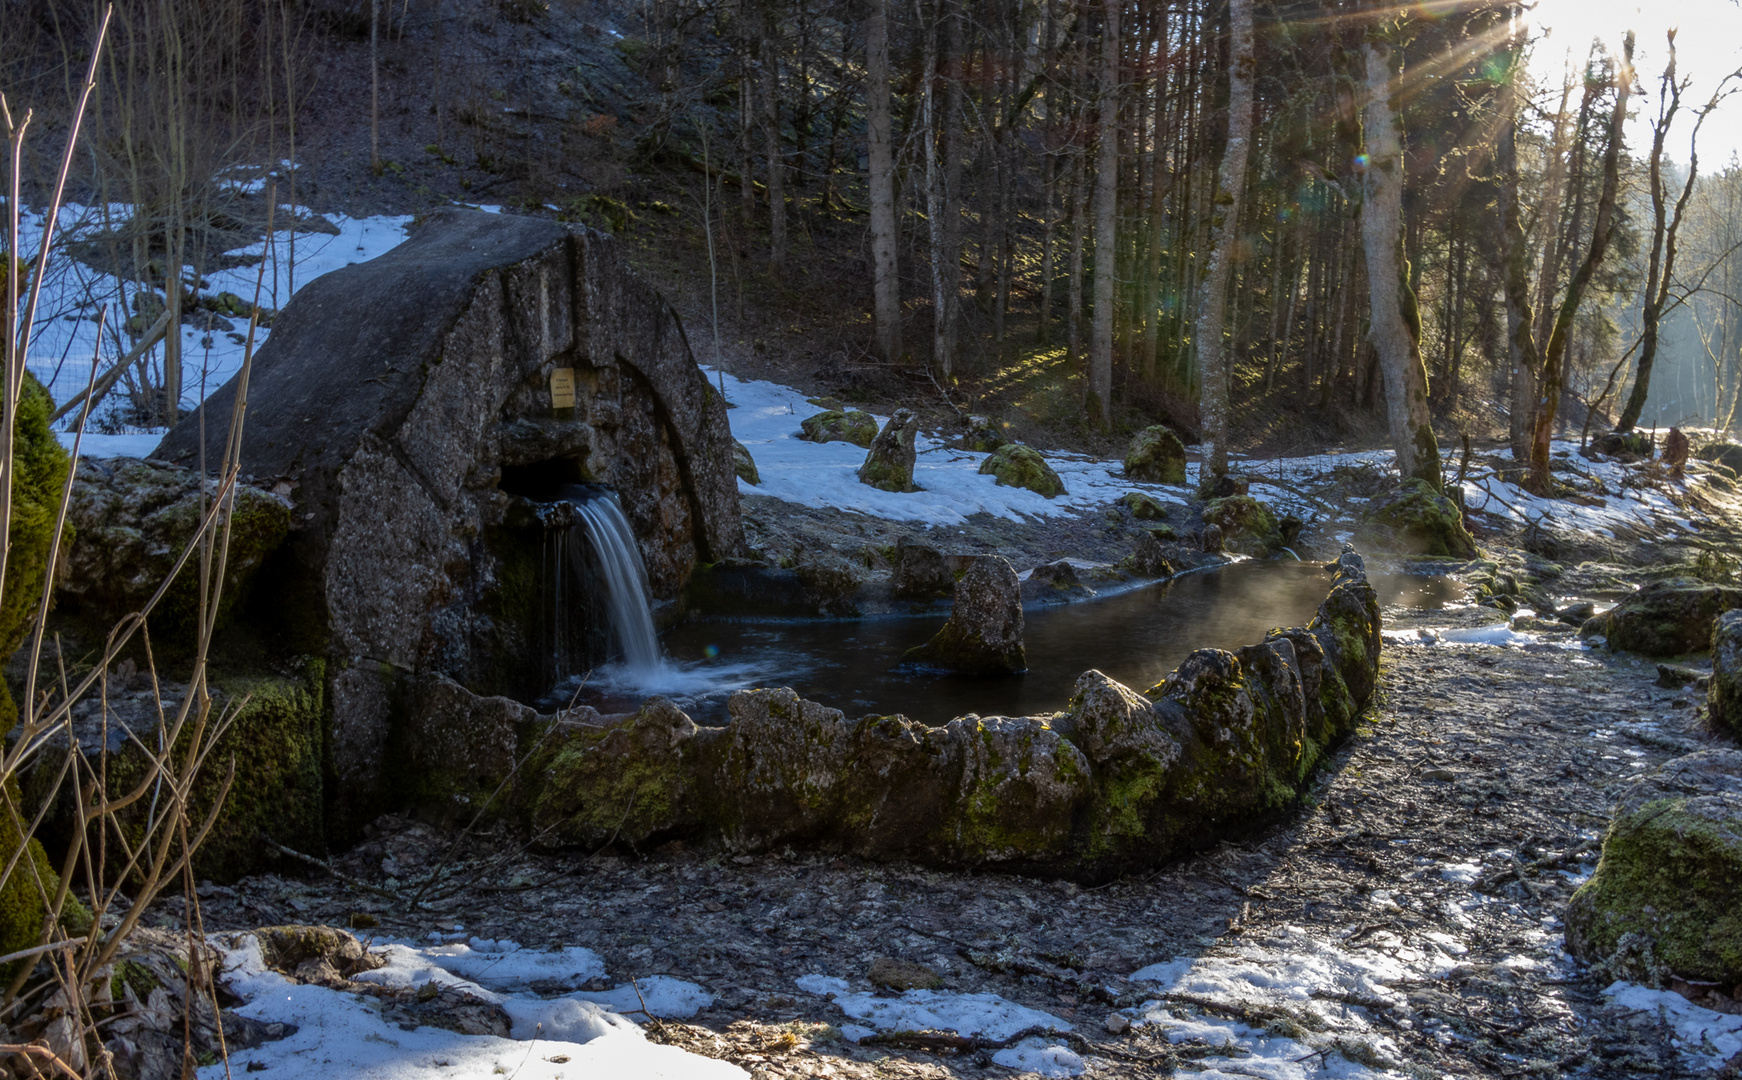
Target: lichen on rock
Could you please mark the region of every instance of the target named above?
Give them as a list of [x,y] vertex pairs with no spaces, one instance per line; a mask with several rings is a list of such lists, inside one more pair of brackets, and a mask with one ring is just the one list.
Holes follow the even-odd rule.
[[734,469],[737,476],[745,482],[753,486],[759,486],[761,482],[759,472],[750,451],[740,442],[733,439],[733,451]]
[[1160,424],[1143,429],[1133,438],[1123,463],[1126,476],[1136,481],[1179,485],[1186,483],[1186,452],[1183,444],[1174,432]]
[[1167,516],[1167,506],[1150,495],[1140,492],[1128,492],[1120,497],[1118,502],[1126,507],[1137,520],[1164,520]]
[[1240,494],[1213,499],[1205,505],[1202,516],[1206,524],[1220,528],[1223,545],[1243,554],[1267,554],[1281,546],[1282,540],[1275,516],[1265,504],[1249,495]]
[[903,493],[921,490],[914,484],[913,473],[916,456],[915,442],[919,418],[909,409],[899,409],[877,434],[858,473],[860,482],[882,490]]
[[978,470],[981,475],[993,475],[998,485],[1026,488],[1050,499],[1067,493],[1062,481],[1040,453],[1032,448],[1019,443],[1008,443],[998,448],[983,461]]
[[956,579],[942,553],[936,548],[919,542],[906,534],[898,538],[893,555],[891,591],[896,598],[910,600],[931,600],[952,595],[956,585]]
[[1020,584],[1010,563],[998,555],[979,558],[957,584],[955,605],[943,628],[926,644],[908,650],[903,660],[965,674],[1011,674],[1027,670],[1022,638],[1024,628]]
[[809,441],[820,443],[843,441],[869,449],[879,432],[875,416],[862,410],[847,410],[831,409],[810,416],[801,421],[802,437]]
[[1419,478],[1410,478],[1388,491],[1374,497],[1363,512],[1363,533],[1369,540],[1411,554],[1472,559],[1477,553],[1474,541],[1465,528],[1458,505]]

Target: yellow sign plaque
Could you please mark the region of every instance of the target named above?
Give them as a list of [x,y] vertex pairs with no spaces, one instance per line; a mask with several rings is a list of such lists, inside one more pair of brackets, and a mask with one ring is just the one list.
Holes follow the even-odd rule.
[[560,367],[552,370],[550,381],[553,408],[561,409],[574,407],[576,402],[575,383],[575,372],[573,367]]

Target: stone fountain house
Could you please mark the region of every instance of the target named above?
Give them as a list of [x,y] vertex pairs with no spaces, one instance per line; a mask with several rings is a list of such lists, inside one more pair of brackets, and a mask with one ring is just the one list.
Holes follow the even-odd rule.
[[[655,601],[678,598],[694,566],[734,554],[742,539],[727,406],[696,365],[671,306],[624,265],[617,243],[594,232],[544,220],[448,209],[431,215],[389,254],[314,279],[283,309],[254,361],[241,468],[260,487],[289,490],[293,508],[290,538],[259,574],[249,608],[280,650],[324,659],[329,839],[340,842],[389,804],[407,716],[432,683],[529,701],[551,688],[552,533],[539,509],[564,483],[594,483],[614,488],[643,551]],[[220,461],[237,386],[234,379],[208,400],[205,460]],[[187,466],[199,460],[201,427],[192,417],[166,435],[155,457]],[[586,618],[587,589],[571,589],[569,617]]]

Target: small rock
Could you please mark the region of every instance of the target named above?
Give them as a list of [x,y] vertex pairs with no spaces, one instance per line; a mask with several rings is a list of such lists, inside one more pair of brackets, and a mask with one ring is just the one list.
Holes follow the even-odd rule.
[[1681,665],[1667,664],[1657,664],[1659,676],[1654,685],[1667,689],[1675,689],[1690,685],[1696,689],[1706,689],[1710,681],[1710,673],[1694,668]]
[[919,420],[911,410],[899,409],[872,442],[866,458],[858,472],[860,482],[882,490],[905,493],[920,490],[913,482],[913,470],[916,459],[915,440]]
[[1050,498],[1065,494],[1066,489],[1062,481],[1037,450],[1019,443],[1010,443],[1001,447],[981,463],[979,474],[994,476],[998,485],[1021,487]]
[[893,562],[892,593],[897,598],[915,600],[929,600],[950,595],[954,592],[956,581],[942,553],[937,549],[920,543],[905,535],[897,540]]
[[847,410],[832,409],[806,418],[800,423],[804,439],[819,443],[846,441],[862,447],[870,447],[878,434],[876,419],[869,413],[861,410]]
[[878,956],[872,963],[868,972],[868,979],[876,987],[899,993],[914,989],[935,990],[943,985],[943,980],[937,972],[925,964]]
[[1211,474],[1201,481],[1196,496],[1198,500],[1207,502],[1218,499],[1248,495],[1251,482],[1245,477],[1234,474],[1215,475]]
[[988,417],[973,414],[967,419],[968,429],[963,438],[963,448],[969,451],[990,453],[1005,445],[1009,441],[1004,436],[1002,426]]
[[1122,1035],[1131,1029],[1131,1021],[1127,1016],[1121,1013],[1111,1013],[1105,1019],[1104,1026],[1108,1033],[1115,1035]]
[[752,456],[746,447],[740,442],[734,439],[733,446],[734,467],[737,475],[747,483],[756,486],[760,484],[759,472]]
[[1732,610],[1719,617],[1714,626],[1712,636],[1713,667],[1708,686],[1708,705],[1712,723],[1721,729],[1727,729],[1734,735],[1742,736],[1742,610]]
[[1130,558],[1131,570],[1141,576],[1156,578],[1171,576],[1176,571],[1167,555],[1167,549],[1161,538],[1153,532],[1139,540]]
[[1186,480],[1186,456],[1184,446],[1176,435],[1165,426],[1155,425],[1145,429],[1133,438],[1124,461],[1124,471],[1129,478],[1143,482],[1171,484],[1184,484]]
[[1165,505],[1149,495],[1139,492],[1130,492],[1120,497],[1119,502],[1128,508],[1137,520],[1163,520],[1167,515],[1167,510]]
[[1201,548],[1204,552],[1213,554],[1222,552],[1224,548],[1224,540],[1223,531],[1220,526],[1213,524],[1207,524],[1201,534]]
[[1456,774],[1450,770],[1442,768],[1425,769],[1420,775],[1426,780],[1444,782],[1451,782],[1456,780]]

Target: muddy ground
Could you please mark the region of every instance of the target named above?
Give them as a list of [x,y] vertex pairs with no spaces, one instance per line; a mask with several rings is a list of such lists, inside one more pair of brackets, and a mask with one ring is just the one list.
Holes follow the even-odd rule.
[[[887,956],[929,965],[951,990],[994,993],[1071,1021],[1076,1033],[1062,1041],[1086,1059],[1089,1077],[1149,1077],[1192,1068],[1247,1076],[1237,1052],[1164,1033],[1185,1020],[1239,1021],[1306,1046],[1425,1076],[1691,1076],[1658,1018],[1613,1007],[1600,994],[1608,980],[1570,961],[1560,949],[1559,918],[1576,884],[1590,873],[1616,787],[1642,770],[1715,739],[1706,732],[1700,694],[1657,687],[1654,663],[1571,646],[1571,637],[1515,649],[1469,646],[1387,647],[1380,697],[1361,730],[1327,765],[1299,815],[1150,874],[1094,888],[993,874],[947,872],[798,853],[734,858],[673,846],[643,854],[521,854],[507,834],[466,836],[451,857],[449,885],[435,887],[418,910],[387,894],[441,864],[454,836],[402,818],[382,819],[371,839],[336,862],[348,879],[262,877],[201,891],[208,930],[293,922],[378,923],[360,934],[423,938],[432,933],[514,939],[527,946],[585,945],[601,953],[615,978],[667,974],[705,985],[717,1001],[690,1021],[655,1024],[652,1036],[742,1064],[756,1077],[1010,1076],[983,1047],[858,1046],[841,1038],[842,1010],[794,982],[812,972],[841,977],[863,992],[872,961]],[[1239,999],[1210,991],[1157,1002],[1156,986],[1126,979],[1143,966],[1182,957],[1273,970],[1284,993]],[[1387,611],[1388,630],[1496,621],[1495,611],[1470,608],[1446,612]],[[1309,975],[1316,962],[1369,973],[1339,989]],[[1141,1020],[1164,1009],[1174,1018],[1114,1033],[1119,1015]]]

